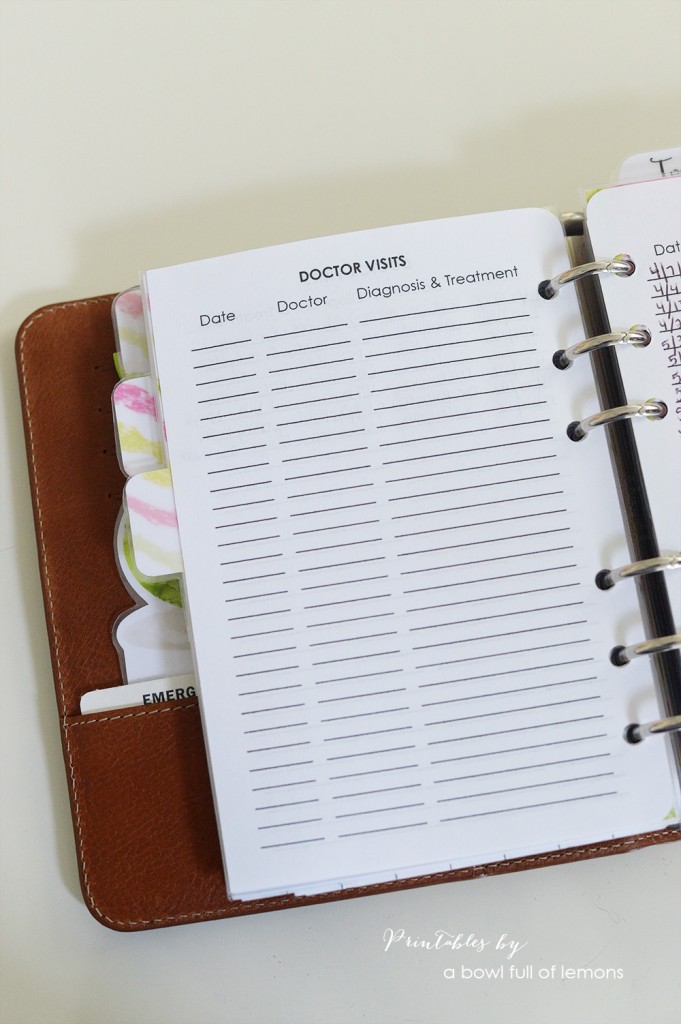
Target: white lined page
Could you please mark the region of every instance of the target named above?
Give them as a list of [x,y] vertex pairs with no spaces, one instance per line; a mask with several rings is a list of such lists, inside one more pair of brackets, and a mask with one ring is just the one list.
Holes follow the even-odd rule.
[[[603,646],[606,606],[594,588],[596,511],[584,529],[584,510],[610,468],[597,448],[587,464],[564,433],[572,414],[564,375],[551,366],[551,353],[580,328],[573,302],[547,303],[537,295],[537,283],[566,265],[560,224],[545,211],[521,211],[384,229],[284,246],[149,273],[146,284],[174,485],[204,723],[230,893],[239,898],[266,892],[311,891],[433,870],[601,837],[630,831],[643,820],[659,824],[671,791],[660,785],[652,806],[646,789],[659,765],[652,754],[627,778],[621,732],[624,701],[611,683]],[[300,284],[300,271],[323,267],[360,268],[311,283]],[[603,500],[601,539],[620,532],[617,509]],[[310,297],[319,304],[285,312],[280,304]],[[403,286],[405,291],[361,297],[361,289]],[[378,256],[400,265],[371,273],[368,263]],[[212,314],[221,322],[200,326]]]

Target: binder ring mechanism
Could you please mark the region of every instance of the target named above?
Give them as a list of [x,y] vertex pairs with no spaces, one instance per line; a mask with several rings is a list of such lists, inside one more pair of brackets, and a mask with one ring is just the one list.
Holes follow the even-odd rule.
[[624,732],[624,737],[627,742],[631,744],[637,744],[649,736],[662,735],[677,732],[681,732],[681,715],[678,715],[644,724],[633,723],[628,725]]
[[586,339],[566,349],[556,351],[553,356],[553,365],[562,370],[569,368],[578,356],[616,345],[631,345],[637,348],[647,347],[651,341],[651,333],[645,325],[638,324],[631,327],[628,331],[603,334]]
[[656,572],[681,568],[681,552],[674,554],[641,560],[625,565],[613,570],[603,569],[595,576],[595,583],[600,590],[609,590],[618,582],[647,575]]
[[617,276],[628,277],[634,273],[636,266],[629,254],[619,254],[612,259],[596,261],[579,265],[563,272],[550,279],[540,282],[538,289],[540,296],[545,299],[549,300],[555,297],[561,288],[568,284],[574,283],[587,277],[602,274],[613,274]]
[[623,420],[636,418],[657,419],[663,419],[668,413],[667,404],[661,401],[653,399],[646,401],[605,410],[590,416],[581,421],[573,421],[568,425],[567,430],[568,437],[574,441],[582,441],[590,431],[596,427],[615,423]]

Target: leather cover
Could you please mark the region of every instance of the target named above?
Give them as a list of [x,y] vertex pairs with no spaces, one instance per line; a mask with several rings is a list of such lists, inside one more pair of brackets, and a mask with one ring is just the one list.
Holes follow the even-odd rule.
[[116,930],[131,931],[252,913],[495,874],[616,853],[681,838],[679,830],[663,830],[571,849],[309,897],[282,896],[248,901],[231,901],[226,893],[197,700],[80,716],[81,694],[123,682],[111,631],[115,620],[132,602],[119,577],[114,556],[114,530],[121,503],[123,479],[117,463],[110,397],[116,381],[110,295],[43,307],[24,321],[17,338],[17,356],[40,566],[59,717],[82,890],[87,906],[98,921]]

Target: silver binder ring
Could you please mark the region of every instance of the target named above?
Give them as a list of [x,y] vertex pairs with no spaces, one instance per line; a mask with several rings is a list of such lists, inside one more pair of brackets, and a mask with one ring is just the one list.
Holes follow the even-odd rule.
[[559,369],[566,369],[570,367],[578,356],[616,345],[631,345],[635,347],[647,347],[651,341],[651,332],[643,324],[637,324],[625,332],[610,333],[596,336],[586,339],[566,349],[555,351],[553,358],[553,364]]
[[581,421],[574,421],[568,425],[567,433],[572,441],[581,441],[590,431],[596,427],[634,418],[661,419],[667,415],[668,407],[664,402],[657,400],[650,400],[645,402],[612,408],[592,415]]
[[615,646],[610,653],[610,660],[613,665],[622,666],[629,664],[635,657],[653,655],[681,649],[681,634],[671,634],[667,636],[658,637],[627,646]]
[[677,732],[681,732],[681,715],[678,715],[644,724],[633,723],[627,726],[624,733],[624,737],[626,741],[632,744],[638,743],[650,736],[667,734]]
[[545,299],[553,299],[564,285],[576,282],[590,276],[610,273],[620,276],[628,277],[632,275],[636,269],[634,261],[628,254],[618,254],[614,259],[597,261],[583,264],[565,271],[551,279],[544,280],[539,284],[538,289],[540,296]]
[[672,555],[663,556],[637,561],[612,570],[602,569],[596,576],[595,581],[600,590],[609,590],[618,582],[647,575],[656,572],[681,568],[681,553],[676,553]]

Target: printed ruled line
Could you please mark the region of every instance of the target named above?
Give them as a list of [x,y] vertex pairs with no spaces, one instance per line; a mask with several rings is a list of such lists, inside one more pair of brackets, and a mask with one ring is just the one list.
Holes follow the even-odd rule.
[[510,787],[498,790],[479,793],[465,794],[444,798],[439,798],[436,802],[439,804],[495,795],[499,795],[507,793],[526,791],[551,786],[568,784],[580,781],[588,781],[599,778],[613,777],[615,772],[603,772],[584,776],[556,780],[514,787]]
[[302,383],[279,386],[272,388],[272,392],[317,386],[321,384],[339,382],[356,379],[358,375],[354,374],[334,378],[328,378],[315,381],[304,382]]
[[335,815],[335,819],[339,820],[354,817],[364,816],[368,814],[376,814],[425,806],[425,802],[421,801],[400,805],[396,805],[389,807],[381,807],[368,810],[352,812],[347,812]]
[[494,394],[498,394],[511,391],[515,393],[520,390],[544,387],[542,382],[512,387],[495,389],[478,392],[459,394],[453,394],[435,398],[423,399],[410,402],[403,402],[390,405],[376,406],[375,411],[377,412],[441,402],[452,402],[471,397],[479,397]]
[[408,691],[406,687],[396,687],[388,689],[355,694],[355,693],[338,697],[324,698],[319,699],[318,703],[320,704],[343,702],[349,700],[355,700],[404,692]]
[[200,422],[205,422],[223,418],[228,418],[234,416],[244,416],[262,412],[262,410],[259,406],[258,408],[243,410],[222,414],[204,417],[200,417]]
[[242,564],[249,562],[264,560],[283,557],[283,552],[275,553],[258,556],[253,556],[248,558],[225,561],[218,563],[222,566]]
[[374,506],[378,503],[374,500],[364,502],[352,503],[347,505],[330,507],[321,509],[313,509],[300,512],[292,513],[291,518],[307,516],[312,515],[316,515],[343,510],[347,510],[355,508]]
[[430,761],[431,765],[449,763],[466,760],[476,759],[482,757],[488,758],[497,755],[533,750],[548,747],[554,747],[560,745],[589,741],[597,739],[603,739],[607,737],[607,733],[598,733],[542,743],[523,746],[519,748],[508,748],[491,751],[487,751],[450,758],[440,759]]
[[362,835],[374,834],[375,833],[393,831],[409,828],[424,826],[429,823],[425,821],[411,823],[375,829],[344,833],[339,833],[339,838],[344,838]]
[[345,363],[353,361],[353,357],[347,357],[336,359],[301,365],[289,366],[268,370],[268,374],[275,374],[292,372],[296,372],[304,369],[320,367]]
[[[295,627],[290,626],[288,627],[283,627],[271,630],[259,631],[254,633],[234,635],[229,638],[235,640],[245,639],[282,633],[293,632]],[[237,655],[234,657],[241,657],[241,655]]]
[[264,430],[264,426],[256,426],[230,431],[221,432],[214,434],[206,435],[202,435],[203,440],[213,439],[219,437],[223,437]]
[[[271,649],[260,651],[261,650],[247,652],[237,655],[233,655],[234,659],[253,658],[268,656],[277,653],[289,652],[297,649],[296,645],[279,648]],[[275,688],[278,689],[289,689],[298,684],[291,684],[291,686]],[[262,689],[262,691],[250,691],[251,693],[262,692],[270,692]]]
[[[371,639],[388,636],[398,635],[398,631],[394,630],[392,631],[382,632],[371,634],[353,636],[350,641],[354,644],[363,640]],[[348,637],[343,637],[330,640],[312,643],[309,645],[311,648],[316,647],[333,645],[339,643],[348,643]],[[397,692],[395,691],[380,691],[383,692]],[[341,698],[332,698],[333,701]]]
[[[418,575],[423,572],[438,572],[444,569],[455,569],[462,568],[467,565],[482,565],[486,562],[502,562],[512,558],[524,558],[530,555],[548,555],[560,551],[571,551],[575,548],[573,544],[565,544],[552,548],[538,548],[534,551],[515,551],[509,555],[495,555],[491,558],[474,558],[466,562],[451,562],[441,565],[431,565],[418,569],[404,569],[398,574],[403,575]],[[534,540],[537,535],[531,534],[522,534],[523,538]],[[561,530],[548,530],[543,530],[547,535]],[[495,541],[504,540],[511,540],[511,538],[494,538]],[[486,544],[486,541],[475,541],[474,544]],[[569,526],[563,526],[562,531],[568,530]],[[468,547],[463,544],[455,547]]]
[[[372,751],[364,751],[348,754],[330,756],[326,758],[327,762],[343,760],[347,760],[358,757],[366,757],[388,753],[391,753],[406,750],[411,750],[415,749],[416,744],[411,744],[400,746],[380,749]],[[333,778],[342,778],[346,776],[330,777]],[[387,770],[397,770],[395,769],[384,769]],[[415,765],[410,767],[416,767]]]
[[321,608],[330,607],[376,600],[388,598],[392,596],[389,592],[386,594],[369,595],[364,597],[357,597],[336,601],[316,604],[308,606],[304,606],[304,610],[311,610]]
[[326,403],[350,398],[359,397],[359,393],[345,393],[338,395],[333,395],[317,398],[292,402],[276,404],[272,407],[275,409],[281,409],[298,407],[307,404],[315,404]]
[[[255,373],[248,374],[241,374],[224,378],[214,379],[207,381],[195,382],[195,387],[201,387],[230,382],[255,378],[258,375]],[[198,404],[202,404],[202,400],[200,400]],[[216,400],[222,400],[220,397]]]
[[275,352],[268,352],[265,354],[267,358],[280,356],[330,347],[334,347],[351,344],[351,340],[344,340],[335,342],[318,344],[316,345],[300,347],[288,350],[283,350]]
[[377,394],[390,391],[401,390],[417,387],[418,388],[434,386],[440,384],[447,384],[463,380],[467,381],[492,376],[523,372],[540,369],[540,364],[533,364],[529,366],[505,368],[500,370],[494,370],[473,374],[467,374],[460,376],[437,379],[370,389],[370,394]]
[[207,471],[206,476],[217,475],[224,473],[234,473],[245,470],[255,468],[260,468],[269,465],[269,461],[266,461],[254,464],[247,464],[240,466],[236,466]]
[[231,622],[242,621],[248,619],[264,617],[273,615],[288,614],[291,612],[291,608],[282,608],[263,612],[253,613],[245,615],[235,616],[229,617],[226,621]]
[[549,801],[536,804],[519,806],[511,808],[498,808],[494,810],[472,814],[440,819],[441,823],[499,814],[538,808],[549,806],[553,806],[607,796],[612,796],[617,795],[617,791],[609,791],[599,793],[586,795],[554,801]]
[[229,401],[244,397],[249,397],[260,394],[258,390],[230,395],[224,395],[198,400],[197,404],[204,404],[221,401]]
[[246,489],[252,487],[272,484],[272,480],[260,480],[262,481],[257,481],[211,489],[209,493],[213,494],[226,492],[238,489]]
[[312,492],[304,492],[296,494],[289,494],[288,499],[296,499],[308,497],[317,496],[324,494],[335,493],[365,488],[374,486],[373,482],[365,482],[367,483],[353,484],[335,488],[324,489]]
[[481,734],[473,734],[461,737],[452,737],[445,739],[430,741],[426,744],[429,746],[441,745],[454,742],[458,743],[473,739],[487,738],[491,736],[503,735],[507,735],[515,733],[555,727],[589,721],[601,720],[605,717],[602,713],[597,715],[587,716],[576,718],[527,726],[522,726],[511,729],[493,731]]
[[335,475],[342,473],[361,471],[372,468],[370,464],[363,464],[365,465],[351,466],[329,470],[324,470],[316,472],[304,474],[298,474],[291,476],[284,477],[285,482],[289,482],[297,480],[310,479],[315,477]]
[[377,576],[347,580],[341,580],[323,584],[311,585],[302,587],[300,591],[312,591],[322,589],[334,588],[342,586],[346,586],[387,579],[389,578],[388,574],[383,574]]
[[251,361],[255,358],[252,354],[244,357],[240,357],[213,362],[206,364],[198,364],[192,367],[197,370],[205,368],[211,368],[215,366],[228,365],[246,361]]
[[[494,639],[505,635],[507,636],[538,632],[547,629],[556,630],[560,628],[581,624],[586,624],[589,620],[581,620],[578,622],[574,622],[548,625],[489,637],[469,638],[465,640],[454,642],[473,642],[480,639]],[[463,662],[472,662],[499,656],[499,651],[491,654],[471,656],[471,657],[436,663],[432,663],[416,666],[419,669],[441,667],[453,664],[459,664]],[[579,640],[569,641],[525,649],[503,651],[506,656],[514,654],[551,649],[557,647],[586,643],[590,642],[590,638],[584,638]]]
[[[515,611],[508,611],[486,616],[478,616],[472,619],[456,620],[444,623],[435,623],[423,626],[414,627],[410,627],[409,632],[413,632],[455,627],[461,625],[510,617],[516,615],[525,615],[578,606],[583,606],[584,601],[575,601],[566,603],[539,607],[530,609],[519,609]],[[415,650],[419,650],[438,645],[420,645],[413,648]]]
[[[243,691],[237,693],[237,696],[244,697],[292,689],[297,688],[302,688],[302,683],[296,683],[280,686],[263,688],[255,690]],[[296,746],[308,744],[311,741],[302,741],[304,742],[293,744],[288,744],[285,746]],[[276,748],[258,748],[261,749],[278,749]]]
[[318,422],[334,418],[341,418],[351,416],[362,415],[362,410],[354,410],[348,412],[340,413],[336,413],[318,417],[307,417],[301,420],[280,422],[275,424],[278,428],[288,426],[293,426],[301,424],[306,424],[314,422]]
[[[546,574],[563,570],[568,569],[576,568],[577,563],[571,563],[559,566],[551,566],[533,570],[527,570],[522,572],[497,575],[499,576],[481,578],[470,580],[469,579],[441,585],[422,588],[414,588],[405,591],[405,594],[420,593],[435,590],[476,584],[484,582],[494,582],[505,579],[518,578],[535,574]],[[429,610],[434,607],[439,606],[428,606],[423,608],[408,609],[408,611],[416,611]]]
[[[459,530],[487,525],[510,522],[524,519],[549,516],[555,514],[567,513],[567,509],[558,509],[546,510],[534,513],[528,513],[518,516],[504,517],[489,521],[482,521],[474,523],[465,523],[454,526],[424,531],[418,531],[400,536],[418,536],[427,535],[433,533],[443,533],[452,530]],[[409,554],[415,554],[418,552],[406,552],[405,557]]]
[[379,523],[381,519],[373,519],[375,520],[362,521],[347,523],[342,523],[334,525],[307,529],[303,530],[293,531],[292,536],[301,536],[320,533],[320,532],[337,531],[344,529],[350,529],[361,526],[368,525],[373,525]]
[[297,722],[277,725],[275,726],[263,727],[258,729],[244,730],[244,735],[250,735],[265,732],[277,731],[292,728],[306,727],[310,723],[306,722]]
[[306,628],[314,628],[351,623],[361,621],[366,621],[380,618],[391,617],[395,615],[395,611],[385,612],[336,620],[308,624]]
[[376,672],[358,674],[349,676],[339,677],[323,680],[316,680],[315,685],[322,685],[340,682],[344,682],[355,681],[360,679],[375,678],[379,676],[382,677],[403,672],[404,668],[397,668],[393,669]]
[[[503,652],[504,656],[508,658],[513,655],[532,652],[548,650],[563,647],[580,645],[591,642],[591,637],[581,638],[581,639],[537,646],[523,649],[509,650]],[[444,667],[444,666],[485,660],[492,658],[499,657],[499,652],[494,653],[465,658],[448,660],[429,667]],[[422,668],[427,666],[419,666]]]
[[315,572],[354,565],[357,565],[380,561],[385,561],[386,556],[382,555],[363,559],[358,559],[342,562],[298,568],[298,573],[309,572]]
[[276,516],[272,517],[268,517],[247,521],[240,521],[224,524],[215,524],[213,528],[217,530],[224,529],[229,529],[253,525],[266,522],[276,521],[279,517]]
[[285,571],[270,573],[246,577],[223,580],[222,583],[226,585],[230,585],[242,582],[249,582],[255,580],[277,577],[285,575]]
[[227,542],[222,542],[216,546],[219,548],[225,548],[225,547],[251,543],[255,543],[268,540],[281,539],[281,535],[267,535],[259,537],[248,538],[237,541]]
[[312,663],[313,667],[319,667],[328,665],[341,664],[363,660],[364,661],[375,658],[392,656],[401,653],[401,649],[393,649],[382,651],[374,652],[358,655],[353,655],[341,658],[323,660]]
[[438,366],[456,365],[465,362],[469,362],[502,358],[508,358],[515,355],[536,353],[537,348],[528,348],[521,350],[515,350],[507,352],[495,353],[489,353],[477,356],[467,356],[456,359],[432,361],[425,364],[417,364],[386,369],[369,371],[367,377],[412,371],[419,369],[429,369]]
[[455,311],[460,309],[473,308],[522,301],[527,301],[527,296],[520,296],[516,298],[494,300],[490,300],[483,302],[466,304],[449,307],[444,307],[425,310],[419,310],[409,313],[396,314],[360,320],[360,324],[377,322],[402,318],[409,316],[418,316],[436,313]]
[[279,666],[270,669],[256,670],[248,672],[236,673],[236,678],[247,678],[276,673],[282,673],[286,671],[298,670],[301,666],[297,665],[289,665]]
[[[555,439],[551,436],[546,437],[525,437],[517,441],[507,441],[502,444],[483,444],[473,449],[458,449],[454,452],[445,452],[440,456],[435,457],[431,455],[414,457],[402,461],[409,462],[419,462],[423,459],[442,458],[446,456],[471,455],[477,452],[491,452],[497,449],[530,444],[539,444]],[[474,473],[481,469],[491,469],[492,466],[475,466],[456,466],[450,469],[437,469],[430,473],[414,473],[410,476],[393,476],[386,479],[385,483],[405,483],[411,480],[426,480],[433,476],[450,476],[454,473]],[[540,423],[548,423],[548,420],[529,420],[524,423],[507,423],[494,427],[483,427],[479,430],[459,430],[449,434],[441,434],[442,437],[460,437],[464,434],[482,434],[489,430],[509,430],[513,427],[528,427]],[[555,459],[555,455],[545,455],[534,458],[520,459],[505,463],[497,463],[498,466],[511,466],[519,462],[538,462],[542,459]],[[389,441],[390,444],[397,443],[410,444],[406,441]],[[416,437],[415,440],[432,440],[433,438]],[[387,444],[379,444],[379,447],[387,447]]]
[[437,701],[424,702],[421,706],[422,708],[443,706],[455,703],[465,703],[471,700],[475,701],[492,697],[496,698],[500,696],[512,696],[533,691],[588,682],[598,682],[598,676],[591,676],[548,683],[542,683],[534,686],[514,688],[508,690],[496,691]]
[[239,453],[245,451],[249,451],[268,447],[265,443],[245,446],[243,446],[236,449],[230,449],[204,453],[205,458],[223,455],[229,455]]
[[[520,478],[513,478],[506,480],[498,480],[476,484],[469,484],[459,487],[441,489],[431,492],[419,492],[415,494],[401,495],[388,499],[389,502],[412,500],[427,497],[440,496],[448,494],[457,493],[492,487],[504,486],[521,482],[527,482],[544,479],[549,479],[561,475],[557,472],[535,474]],[[401,518],[398,515],[394,518]]]
[[499,769],[495,771],[478,773],[433,780],[434,784],[450,783],[505,774],[534,769],[605,758],[611,756],[609,752],[594,754],[527,765],[523,765],[505,769]]
[[461,563],[453,563],[445,564],[413,570],[402,571],[399,575],[406,576],[418,574],[436,572],[453,568],[460,568],[488,563],[495,563],[505,560],[521,557],[522,558],[549,553],[574,549],[574,545],[566,545],[545,549],[539,549],[532,551],[518,551],[511,554],[481,559],[476,559]]
[[260,849],[270,849],[288,846],[297,845],[314,842],[324,841],[325,836],[320,836],[311,838],[272,844],[262,845]]
[[327,439],[333,437],[343,436],[365,432],[365,428],[362,427],[344,431],[337,431],[320,435],[314,435],[305,437],[288,439],[279,441],[280,445],[289,444],[295,444],[323,439]]
[[445,685],[452,685],[471,682],[486,681],[495,678],[504,678],[511,675],[564,667],[580,664],[593,663],[593,658],[588,657],[553,663],[528,666],[516,669],[504,669],[498,672],[475,676],[471,676],[459,678],[418,684],[418,688],[422,689]]
[[[470,339],[461,339],[447,342],[425,345],[421,345],[395,350],[387,350],[383,352],[366,353],[366,359],[405,355],[405,353],[426,351],[440,348],[479,343],[487,341],[502,340],[523,336],[529,336],[534,334],[534,331],[526,331],[507,333],[500,335],[487,336]],[[431,330],[440,328],[431,328]]]
[[296,549],[295,554],[305,554],[331,550],[374,543],[382,543],[383,537],[374,537],[356,541],[348,541],[344,543],[335,544],[303,549]]
[[340,327],[345,327],[349,326],[348,323],[336,323],[334,324],[326,325],[310,328],[264,336],[264,340],[268,340],[283,337],[287,337],[302,334],[311,333],[319,331],[336,329]]
[[277,789],[286,788],[303,785],[313,784],[317,782],[316,778],[296,781],[252,788],[251,792],[260,792]]
[[[505,632],[500,634],[496,634],[477,637],[466,637],[461,639],[446,641],[437,644],[425,645],[417,649],[430,649],[438,647],[453,646],[465,643],[473,643],[485,640],[493,640],[505,637],[516,636],[531,633],[537,633],[548,629],[555,631],[569,627],[588,624],[586,619],[568,622],[554,623],[543,626],[535,626],[532,628]],[[448,662],[431,663],[417,666],[417,669],[440,667],[452,663]]]
[[[488,507],[511,502],[516,503],[564,494],[564,490],[555,490],[550,492],[541,492],[536,494],[522,495],[516,495],[510,498],[479,502],[457,506],[427,510],[418,512],[401,514],[390,517],[394,522],[411,518],[418,518],[426,515],[431,516],[476,508]],[[420,531],[416,533],[396,534],[396,538],[419,535],[423,533],[438,532],[438,530]]]
[[304,824],[315,823],[324,820],[320,817],[313,817],[315,818],[301,819],[285,822],[269,824],[269,825],[258,826],[258,830],[265,830],[277,828],[289,827]]
[[225,347],[227,347],[249,343],[253,339],[250,338],[246,339],[226,342],[191,348],[189,352],[194,352],[205,351]]
[[[305,740],[291,743],[279,744],[270,746],[247,749],[246,753],[250,754],[255,753],[270,752],[274,750],[286,749],[311,745],[311,740]],[[298,803],[319,802],[318,798],[312,798],[302,801],[295,801]],[[269,808],[255,808],[256,810]]]
[[[387,460],[382,463],[383,466],[404,464],[436,458],[444,458],[521,445],[525,446],[554,440],[553,436],[533,437],[497,444],[485,445],[467,449],[460,449],[439,453],[431,453],[394,460]],[[395,483],[465,472],[476,472],[482,469],[550,458],[556,458],[555,453],[545,456],[533,457],[488,465],[476,465],[451,468],[446,470],[439,469],[425,474],[415,474],[405,477],[387,479],[385,483]],[[458,437],[473,434],[478,435],[486,432],[507,431],[512,428],[549,423],[548,417],[536,420],[499,424],[489,427],[459,431],[454,431],[432,437],[419,438],[413,439],[413,442],[451,437]],[[396,443],[402,445],[413,443],[408,440],[401,442],[390,442],[378,444],[380,448],[391,446]]]
[[320,719],[321,723],[328,723],[340,721],[345,721],[365,717],[371,717],[381,715],[412,710],[408,705],[392,708],[382,709],[369,712],[360,712],[355,714],[340,716],[329,717]]
[[[358,772],[348,773],[337,775],[329,775],[329,781],[335,781],[353,778],[357,778],[370,775],[381,774],[404,770],[410,770],[418,767],[418,764],[407,764]],[[337,760],[343,758],[327,758],[327,760]],[[402,748],[393,748],[396,749],[404,749]]]
[[258,505],[273,503],[275,499],[273,498],[267,498],[261,499],[235,503],[230,505],[212,507],[210,511],[218,511],[229,510],[239,508],[243,508]]
[[[429,554],[469,547],[483,545],[490,545],[494,543],[517,539],[533,538],[563,532],[568,532],[570,528],[566,526],[520,535],[509,535],[493,538],[486,538],[482,540],[465,542],[425,549],[421,549],[411,552],[398,553],[397,557],[408,557],[425,554]],[[522,516],[518,518],[529,518],[543,515],[544,513],[533,513],[527,516]]]
[[259,806],[254,808],[255,811],[263,811],[277,809],[284,807],[294,806],[298,806],[313,803],[319,803],[319,798],[310,798],[305,800],[287,802],[270,805]]
[[326,458],[342,454],[355,453],[368,450],[368,446],[360,446],[355,448],[329,451],[295,457],[290,457],[282,459],[282,464],[290,463],[300,461],[305,461],[313,459]]
[[[480,451],[511,447],[521,444],[526,445],[551,441],[553,437],[528,438],[520,441],[508,441],[504,444],[489,445],[470,449],[463,449],[435,455],[430,455],[415,457],[403,460],[395,460],[399,462],[410,462],[421,461],[422,459],[466,455]],[[495,464],[491,466],[466,466],[434,471],[421,474],[414,474],[404,477],[386,479],[386,484],[399,483],[444,476],[462,472],[472,472],[487,468],[493,468]],[[539,461],[543,459],[554,458],[556,455],[549,455],[514,461],[519,462]],[[483,428],[482,432],[489,429],[508,429],[516,424],[508,424],[503,428]],[[497,463],[498,466],[516,464],[513,462]],[[398,500],[405,500],[411,496],[398,496]],[[476,433],[476,431],[465,431],[460,433]],[[386,465],[395,463],[382,463]],[[517,425],[528,425],[525,423]]]
[[[419,443],[432,440],[446,439],[452,437],[483,433],[499,429],[496,425],[489,427],[479,427],[463,431],[448,431],[435,435],[426,435],[422,437],[408,438],[395,441],[381,442],[378,447],[383,448],[398,445],[403,446],[408,444]],[[537,461],[541,459],[556,458],[556,454],[544,455],[546,456],[531,457],[485,465],[477,465],[462,471],[472,471],[506,465],[512,465],[530,461]],[[541,424],[550,422],[549,417],[545,417],[529,421],[511,422],[504,423],[504,429]],[[459,454],[471,451],[486,450],[482,449],[465,449],[451,454]],[[501,447],[499,444],[490,447]],[[531,442],[518,442],[522,444]],[[545,438],[541,440],[553,439]]]
[[530,313],[522,313],[508,316],[490,318],[467,322],[463,322],[433,326],[383,334],[374,336],[367,336],[362,338],[363,341],[378,340],[389,337],[403,336],[418,333],[423,333],[442,330],[447,330],[467,326],[475,326],[486,323],[493,323],[530,317]]
[[414,783],[401,786],[384,787],[367,791],[339,794],[333,796],[332,800],[347,799],[391,792],[403,791],[416,788],[422,788],[422,783]]
[[[546,400],[538,400],[532,402],[518,403],[507,406],[486,408],[484,409],[446,414],[430,417],[420,417],[416,420],[408,421],[402,421],[386,424],[377,425],[377,429],[390,429],[396,427],[408,426],[454,418],[469,418],[470,416],[488,414],[498,412],[506,412],[515,409],[528,408],[547,404]],[[500,429],[505,429],[507,424],[500,424]]]
[[[263,714],[275,711],[280,711],[303,707],[305,706],[305,702],[292,703],[294,704],[275,706],[265,708],[249,709],[241,711],[240,714],[244,716],[249,715]],[[298,762],[301,763],[312,763],[312,761],[307,761],[305,762]],[[261,770],[259,769],[251,769],[251,771],[256,770]]]
[[412,731],[413,725],[406,725],[387,729],[373,730],[356,734],[347,734],[339,736],[325,737],[324,740],[325,743],[333,743],[346,740],[363,738],[369,736],[373,736],[390,734],[402,731]]

